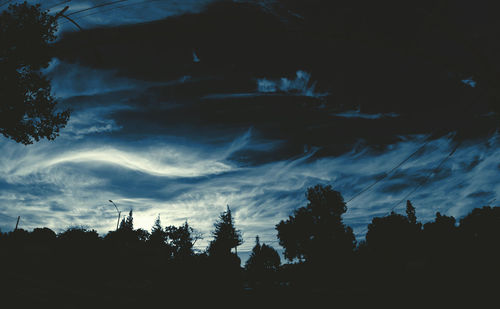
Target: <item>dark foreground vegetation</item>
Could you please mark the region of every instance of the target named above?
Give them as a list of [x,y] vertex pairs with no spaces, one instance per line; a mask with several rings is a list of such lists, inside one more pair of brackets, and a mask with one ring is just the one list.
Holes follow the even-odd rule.
[[289,263],[283,265],[275,249],[257,240],[251,256],[241,269],[240,260],[231,250],[242,243],[240,232],[235,227],[230,208],[222,213],[214,225],[213,237],[205,253],[194,252],[193,245],[200,236],[186,223],[179,227],[171,226],[163,228],[158,217],[150,232],[140,229],[134,229],[132,213],[121,221],[119,228],[102,237],[95,231],[82,228],[71,228],[58,234],[47,228],[37,228],[30,232],[20,229],[0,234],[1,296],[4,303],[14,302],[19,307],[34,305],[45,308],[142,307],[154,304],[178,304],[188,307],[217,304],[224,307],[255,305],[288,307],[303,306],[313,308],[325,302],[329,307],[390,305],[407,306],[422,305],[426,307],[459,305],[468,302],[478,303],[494,300],[499,288],[500,272],[500,207],[486,207],[475,209],[457,223],[455,218],[437,213],[434,221],[423,224],[418,221],[414,206],[408,201],[405,215],[394,213],[373,219],[369,225],[365,241],[357,242],[351,228],[342,223],[342,215],[347,209],[341,195],[330,187],[318,185],[307,190],[308,203],[276,226],[280,243],[285,249],[284,254]]

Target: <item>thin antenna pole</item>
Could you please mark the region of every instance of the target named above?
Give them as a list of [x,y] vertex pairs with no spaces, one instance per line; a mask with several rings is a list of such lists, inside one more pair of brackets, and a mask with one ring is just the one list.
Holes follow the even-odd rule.
[[14,231],[16,231],[18,229],[18,225],[20,220],[20,216],[18,216],[16,224]]

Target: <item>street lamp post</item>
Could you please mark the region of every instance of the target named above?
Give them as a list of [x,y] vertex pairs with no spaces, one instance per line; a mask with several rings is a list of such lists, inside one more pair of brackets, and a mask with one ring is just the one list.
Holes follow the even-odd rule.
[[115,203],[111,200],[108,201],[113,204],[118,214],[118,217],[116,230],[118,230],[119,222],[121,213]]

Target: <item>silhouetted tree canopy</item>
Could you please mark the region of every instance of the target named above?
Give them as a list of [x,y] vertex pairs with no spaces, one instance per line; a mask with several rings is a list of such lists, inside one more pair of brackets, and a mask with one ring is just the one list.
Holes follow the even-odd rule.
[[[341,196],[329,186],[316,186],[307,190],[308,205],[297,210],[289,220],[280,222],[286,228],[299,228],[296,233],[327,240],[318,244],[327,246],[321,251],[313,246],[319,243],[303,241],[304,249],[314,248],[312,255],[305,251],[305,262],[280,265],[280,257],[273,247],[260,243],[258,236],[250,257],[246,262],[243,277],[238,258],[227,244],[224,251],[210,255],[193,252],[193,244],[199,236],[186,222],[179,227],[171,226],[162,229],[158,216],[150,233],[142,229],[133,229],[132,213],[123,219],[121,229],[109,232],[103,239],[93,230],[81,227],[72,227],[58,234],[47,228],[36,228],[31,232],[20,228],[8,233],[0,233],[0,263],[3,267],[0,285],[3,300],[16,299],[45,308],[58,301],[66,304],[78,297],[80,307],[90,307],[92,303],[124,307],[138,307],[166,292],[170,300],[204,302],[218,293],[222,293],[217,303],[265,305],[269,297],[285,307],[292,307],[322,304],[327,301],[338,306],[363,303],[363,308],[393,302],[399,305],[409,301],[435,305],[435,299],[447,304],[467,298],[476,301],[495,299],[498,289],[500,246],[500,207],[485,207],[474,209],[457,223],[455,218],[437,213],[435,219],[422,226],[417,220],[415,207],[407,201],[406,216],[392,212],[386,216],[372,219],[365,243],[361,242],[354,255],[351,248],[330,235],[339,236],[340,240],[351,239],[351,231],[342,224],[342,215],[347,210]],[[216,221],[214,235],[233,235],[231,244],[239,243],[240,237],[228,208]],[[152,241],[172,246],[173,252],[148,246]],[[329,259],[321,260],[315,256],[323,252]]]
[[166,246],[167,236],[168,236],[161,225],[160,217],[158,216],[152,228],[148,241],[149,244],[154,247],[157,248],[165,247]]
[[50,47],[49,43],[55,40],[55,32],[57,28],[56,18],[41,10],[40,5],[29,5],[25,2],[11,5],[0,14],[0,133],[6,137],[24,144],[30,144],[43,138],[51,140],[56,138],[60,129],[65,126],[69,118],[69,111],[58,111],[56,107],[57,103],[51,93],[50,81],[42,74],[40,70],[47,67],[51,58]]
[[55,232],[50,229],[45,227],[46,228],[35,228],[31,234],[31,237],[34,241],[43,243],[44,242],[50,242],[55,241],[57,236]]
[[380,253],[389,254],[397,252],[406,252],[406,250],[411,248],[415,243],[411,242],[415,239],[416,228],[406,216],[391,212],[389,216],[373,218],[371,223],[368,226],[368,231],[366,235],[366,244],[370,250],[376,253]]
[[111,241],[118,245],[122,245],[125,244],[132,247],[140,246],[148,241],[150,236],[149,232],[141,228],[134,230],[133,223],[133,212],[134,211],[130,210],[129,215],[123,218],[120,223],[118,230],[114,231],[110,231],[105,237],[105,240]]
[[429,222],[424,225],[423,229],[425,234],[429,234],[428,238],[431,240],[440,240],[443,238],[448,238],[457,232],[456,219],[452,216],[441,215],[441,213],[437,212],[434,222]]
[[432,263],[443,269],[446,265],[449,267],[452,262],[457,260],[457,255],[459,255],[458,248],[463,245],[459,243],[458,227],[456,225],[455,217],[443,215],[438,211],[434,221],[425,223],[423,227],[423,243],[425,247],[424,249],[429,255]]
[[252,250],[252,252],[245,264],[245,268],[250,284],[254,286],[262,286],[266,287],[274,283],[281,261],[279,254],[274,248],[265,244],[261,245],[258,235],[256,238],[256,243]]
[[473,243],[476,249],[491,251],[500,256],[500,207],[495,207],[485,206],[485,207],[473,209],[472,212],[460,220],[460,228],[461,238],[468,244]]
[[409,200],[407,200],[406,212],[408,220],[411,224],[416,225],[417,223],[416,210],[415,208]]
[[296,259],[314,262],[330,262],[336,259],[342,259],[353,252],[356,241],[352,229],[344,224],[342,220],[342,215],[346,212],[347,208],[340,193],[333,190],[331,186],[316,185],[315,187],[308,188],[306,196],[309,202],[306,206],[295,210],[293,215],[289,217],[286,221],[281,221],[276,227],[278,233],[279,243],[285,248],[285,257],[290,260]]
[[281,260],[279,255],[277,251],[272,247],[265,244],[261,245],[258,235],[256,238],[256,243],[249,258],[245,264],[245,269],[252,271],[260,272],[264,271],[276,271],[281,264]]
[[166,232],[170,240],[173,251],[174,258],[179,260],[187,258],[194,254],[193,247],[194,243],[202,236],[194,230],[186,221],[184,224],[179,227],[171,226],[167,227]]
[[72,227],[63,232],[58,235],[58,239],[62,241],[66,241],[70,243],[85,243],[97,241],[99,237],[98,233],[94,230],[88,230],[85,228],[76,227]]
[[129,215],[126,217],[122,218],[122,220],[120,223],[119,229],[122,230],[133,230],[133,210],[130,210]]
[[228,255],[231,253],[231,249],[236,247],[242,244],[243,240],[240,231],[235,228],[234,222],[230,208],[227,205],[227,210],[221,213],[218,219],[214,224],[214,230],[212,234],[214,238],[209,245],[208,252],[211,256],[218,255],[225,256],[223,255]]

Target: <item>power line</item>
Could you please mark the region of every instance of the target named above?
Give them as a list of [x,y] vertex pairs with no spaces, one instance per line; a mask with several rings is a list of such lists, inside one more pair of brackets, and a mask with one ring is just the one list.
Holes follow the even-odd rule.
[[346,203],[347,204],[361,195],[365,192],[369,190],[377,184],[383,180],[389,175],[404,164],[405,163],[412,157],[421,151],[430,141],[431,133],[426,139],[426,140],[422,146],[421,146],[402,161],[394,167],[389,171],[385,173],[384,173],[383,177],[380,178],[373,183],[363,189],[350,198]]
[[[145,1],[130,3],[119,6],[115,6],[110,8],[99,10],[96,12],[92,12],[88,14],[82,15],[78,15],[79,20],[81,18],[82,18],[111,11],[118,9],[119,9],[136,5],[139,5],[151,2],[161,1],[163,0],[145,0]],[[68,21],[61,23],[61,25],[68,23]],[[74,12],[75,14],[78,12]]]
[[[406,200],[415,192],[422,186],[434,175],[439,172],[442,166],[456,151],[460,146],[462,142],[458,142],[457,144],[447,156],[437,165],[435,169],[431,172],[411,191],[403,198],[396,203],[387,214],[389,214],[399,205]],[[368,228],[369,222],[368,225],[359,233],[367,235],[366,234],[368,230]],[[487,204],[489,204],[496,200],[495,199],[491,201]]]
[[[441,168],[444,163],[455,153],[459,146],[460,146],[461,142],[458,142],[457,144],[447,156],[439,163],[435,169],[431,172],[411,191],[404,197],[394,205],[388,213],[389,214],[399,205],[406,200],[415,192],[429,180],[431,176],[437,173]],[[366,234],[368,230],[368,226],[362,230],[360,234]],[[413,155],[421,149],[419,148],[416,152],[411,155]],[[428,142],[427,140],[426,145]]]
[[58,17],[62,17],[66,19],[77,27],[80,31],[83,30],[80,25],[71,18],[66,15],[64,15],[64,12],[70,7],[66,6],[62,11],[57,14],[56,15],[56,20]]
[[45,10],[49,10],[59,6],[66,3],[71,2],[71,0],[66,0],[64,1],[59,3],[55,5],[53,5],[50,7]]
[[0,5],[1,8],[3,6],[10,3],[11,1],[12,3],[12,0],[8,0],[6,1],[1,4]]
[[71,13],[66,16],[69,16],[74,15],[79,13],[91,10],[105,6],[106,6],[122,2],[129,1],[127,0],[116,0],[118,1],[113,1],[100,4],[96,5],[92,7],[87,8],[77,11]]
[[391,208],[391,212],[401,203],[405,200],[406,200],[415,192],[422,186],[434,175],[439,171],[444,163],[455,153],[459,146],[460,146],[461,142],[458,142],[457,144],[447,156],[439,163],[437,167],[426,176],[418,185],[403,198],[398,202]]
[[17,219],[13,217],[4,213],[0,213],[0,216],[2,216],[6,217],[10,219]]

